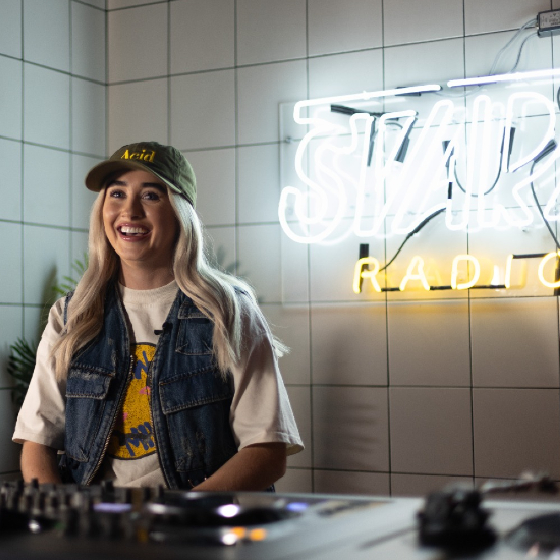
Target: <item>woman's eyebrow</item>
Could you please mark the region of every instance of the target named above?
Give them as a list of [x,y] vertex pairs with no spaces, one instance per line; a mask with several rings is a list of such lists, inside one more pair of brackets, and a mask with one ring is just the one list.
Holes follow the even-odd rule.
[[[167,192],[167,188],[162,183],[152,182],[142,182],[142,188],[155,188],[162,192]],[[113,179],[107,184],[107,188],[114,186],[119,186],[124,187],[128,186],[128,182],[117,179]]]
[[144,182],[146,183],[142,183],[142,187],[145,188],[155,188],[163,192],[167,191],[166,187],[162,184],[161,183],[149,182]]

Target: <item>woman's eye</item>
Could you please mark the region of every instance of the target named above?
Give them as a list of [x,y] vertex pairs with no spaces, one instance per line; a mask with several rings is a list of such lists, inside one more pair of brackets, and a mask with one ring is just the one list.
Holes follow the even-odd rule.
[[148,191],[143,194],[143,198],[144,198],[147,200],[156,201],[160,199],[160,197],[158,193],[152,191]]
[[118,189],[114,189],[109,192],[109,196],[113,198],[120,198],[124,197],[124,193],[122,190]]

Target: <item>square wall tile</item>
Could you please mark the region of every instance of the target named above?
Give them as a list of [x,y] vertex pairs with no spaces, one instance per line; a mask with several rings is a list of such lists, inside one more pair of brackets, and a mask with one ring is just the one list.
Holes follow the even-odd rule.
[[71,200],[71,211],[70,218],[72,227],[89,229],[91,208],[99,193],[91,191],[85,187],[85,178],[90,169],[99,163],[101,160],[85,156],[72,155],[72,173],[70,186]]
[[237,258],[236,243],[236,233],[234,227],[209,227],[204,230],[204,234],[205,252],[213,264],[219,268],[230,273],[247,277],[246,269],[239,265]]
[[343,3],[337,0],[309,0],[309,24],[309,56],[380,47],[383,40],[383,15],[382,0],[347,0]]
[[[296,454],[287,457],[288,466],[301,468],[304,467],[311,467],[313,463],[312,450],[311,400],[311,390],[309,386],[305,387],[301,386],[288,386],[286,388],[300,437],[303,442],[305,449]],[[282,364],[280,360],[280,368]]]
[[279,364],[285,384],[310,384],[310,332],[309,309],[307,305],[289,304],[282,305],[276,304],[262,304],[261,308],[274,335],[290,349],[288,353],[281,357]]
[[2,192],[3,201],[0,207],[0,219],[13,220],[21,220],[21,158],[22,144],[18,142],[4,140],[0,139],[0,164],[2,167],[2,173],[0,176],[0,192]]
[[[23,313],[24,325],[24,335],[26,339],[36,347],[40,340],[47,322],[51,306],[59,296],[53,296],[49,288],[45,287],[45,294],[48,290],[48,294],[49,302],[44,304],[33,306],[26,306]],[[55,280],[53,280],[54,285]]]
[[237,63],[241,65],[292,59],[306,56],[306,0],[286,0],[279,2],[272,0],[238,0],[236,5],[237,25]]
[[353,304],[314,304],[311,309],[312,363],[312,378],[314,384],[355,385],[387,385],[387,351],[386,310],[385,303]]
[[[0,305],[0,387],[11,387],[13,383],[13,378],[7,372],[8,358],[10,354],[10,346],[15,343],[17,339],[21,337],[23,333],[23,313],[21,307]],[[0,299],[3,299],[3,295],[0,293]]]
[[[24,141],[66,149],[69,149],[70,117],[70,78],[65,74],[29,64],[24,64],[24,112],[25,116],[24,123]],[[45,96],[47,90],[49,95]]]
[[47,227],[31,226],[24,226],[24,303],[42,304],[47,301],[53,303],[52,286],[64,276],[69,274],[69,231]]
[[77,282],[79,281],[81,277],[78,270],[75,269],[75,261],[78,260],[85,265],[88,254],[88,232],[77,232],[73,231],[70,235],[71,251],[70,249],[71,265],[71,272],[70,277]]
[[278,205],[280,197],[279,170],[279,152],[277,144],[256,146],[238,148],[238,223],[249,223],[278,222]]
[[236,202],[235,191],[235,149],[222,149],[192,152],[185,153],[186,157],[193,167],[197,182],[197,198],[196,209],[204,225],[208,226],[217,225],[231,225],[235,223],[235,206]]
[[477,477],[500,478],[518,478],[523,471],[546,472],[556,481],[560,476],[560,407],[558,390],[528,389],[475,389],[473,406],[474,420],[475,472]]
[[22,226],[18,224],[4,222],[0,222],[0,238],[10,241],[0,245],[0,261],[2,265],[0,268],[0,303],[18,303],[22,301],[22,276],[23,272],[22,253]]
[[108,49],[110,53],[108,71],[109,83],[120,81],[140,79],[163,76],[167,74],[167,48],[168,6],[166,2],[152,5],[108,13]]
[[[452,286],[453,264],[456,257],[467,253],[467,235],[465,231],[457,230],[449,230],[446,224],[446,217],[443,213],[436,216],[427,223],[418,234],[412,236],[402,245],[408,234],[400,233],[391,235],[386,242],[386,262],[391,262],[397,254],[398,256],[387,269],[387,285],[393,288],[398,288],[402,286],[403,290],[390,291],[387,296],[390,301],[417,300],[467,299],[468,293],[466,289],[436,289],[440,287],[448,287]],[[457,266],[457,284],[466,283],[474,278],[474,267],[465,261],[460,261]],[[418,213],[413,216],[405,212],[401,227],[412,228],[419,218]],[[388,221],[388,229],[394,225],[391,217]],[[430,204],[437,204],[438,198],[430,199]],[[427,290],[422,279],[426,281],[431,289]],[[421,196],[421,192],[407,193]],[[415,209],[413,202],[409,207]],[[419,271],[422,265],[423,274]],[[414,220],[407,221],[410,217]]]
[[284,305],[293,304],[307,304],[309,297],[309,247],[304,244],[295,242],[288,238],[283,231],[280,233],[281,269],[281,299]]
[[510,31],[469,37],[465,38],[465,73],[466,77],[489,75],[496,60],[495,73],[509,72],[515,66],[521,44],[530,34],[536,35],[527,41],[524,47],[517,67],[517,71],[548,68],[552,67],[552,53],[548,42],[537,37],[533,28],[522,33],[509,48],[503,52],[499,52],[513,37],[515,33]]
[[456,301],[439,301],[409,302],[389,303],[387,308],[388,320],[388,334],[389,378],[392,385],[470,386],[469,327],[468,303],[466,300]]
[[473,459],[471,405],[470,390],[457,388],[393,388],[390,391],[391,467],[392,471],[407,473],[418,473],[467,476],[473,474]]
[[[70,204],[69,187],[70,157],[68,153],[29,145],[24,145],[24,204],[23,213],[25,221],[37,224],[45,224],[57,226],[69,226],[69,214]],[[50,170],[50,173],[45,173],[45,170]]]
[[313,471],[314,481],[314,492],[319,493],[331,494],[383,496],[387,496],[390,494],[389,487],[389,473],[365,472],[322,470],[316,469]]
[[[239,273],[246,277],[255,290],[261,302],[266,303],[281,303],[280,239],[280,225],[256,225],[254,226],[241,226],[237,228],[238,240],[238,266]],[[299,281],[295,277],[294,282]]]
[[536,17],[538,12],[551,9],[550,0],[526,0],[522,2],[513,2],[506,0],[494,0],[490,3],[483,0],[465,0],[464,4],[465,22],[465,35],[471,35],[513,29],[517,29],[527,22]]
[[[360,274],[355,268],[356,264],[360,257],[360,245],[364,243],[369,244],[369,255],[377,259],[381,265],[384,261],[384,240],[371,238],[360,238],[351,233],[353,221],[349,219],[342,219],[338,225],[334,235],[325,243],[320,242],[310,244],[310,288],[312,301],[364,301],[368,300],[385,301],[385,293],[375,291],[373,283],[370,279],[364,279],[361,285],[361,293],[354,293],[354,274]],[[326,231],[334,223],[327,219],[315,231]],[[385,287],[383,274],[379,274],[376,278],[380,288]]]
[[104,11],[87,6],[77,2],[71,2],[72,16],[72,73],[81,76],[103,82],[106,82],[106,19]]
[[[499,284],[504,284],[506,280],[507,264],[509,255],[545,254],[554,251],[554,243],[546,227],[528,227],[523,228],[493,229],[488,228],[469,233],[469,253],[479,261],[481,269],[481,279],[485,278],[487,284],[493,275]],[[538,271],[542,258],[535,259],[514,259],[511,264],[510,277],[510,288],[489,291],[485,290],[471,290],[471,298],[496,297],[512,297],[549,296],[553,295],[553,290],[543,285],[539,279]],[[553,271],[545,267],[545,278],[553,279]]]
[[307,79],[306,60],[301,60],[241,68],[237,69],[237,98],[238,144],[247,144],[279,141],[279,105],[285,102],[303,100],[307,98]]
[[234,3],[228,0],[182,0],[170,3],[170,66],[172,74],[230,67],[234,66]]
[[292,468],[288,467],[284,476],[284,477],[275,483],[276,492],[289,493],[312,493],[313,489],[312,470],[310,469]]
[[11,393],[10,389],[0,390],[0,409],[2,412],[2,421],[0,425],[0,445],[2,449],[2,453],[0,457],[0,472],[13,471],[19,471],[19,455],[21,446],[12,442],[11,440],[17,414],[17,409],[11,400]]
[[225,70],[171,77],[171,144],[181,150],[191,150],[207,148],[234,146],[235,142],[235,119],[234,70]]
[[366,387],[316,387],[312,388],[313,408],[313,442],[314,464],[315,468],[367,471],[387,471],[389,466],[387,389]]
[[78,78],[72,78],[72,140],[73,150],[103,157],[106,152],[106,129],[105,125],[106,119],[106,87]]
[[22,104],[23,82],[22,63],[19,61],[0,56],[0,76],[2,76],[2,84],[0,88],[0,135],[16,139],[22,139]]
[[21,18],[21,6],[22,0],[5,0],[2,4],[2,17],[0,20],[0,53],[19,58],[21,57],[21,35],[22,31]]
[[164,144],[168,143],[168,126],[167,79],[160,79],[134,83],[108,86],[108,153],[112,153],[122,146],[127,144],[146,140],[159,142]]
[[[384,52],[385,60],[385,88],[389,88],[429,84],[445,84],[450,78],[463,76],[463,39],[450,39],[448,40],[386,48]],[[430,102],[435,100],[428,95]]]
[[474,488],[473,478],[443,476],[391,473],[391,496],[416,497],[424,497],[433,492],[440,491],[447,487],[458,485],[462,487],[466,485]]
[[[384,4],[383,16],[384,30],[384,42],[385,46],[436,40],[463,36],[463,0],[392,0]],[[437,17],[426,17],[427,14],[437,14]]]
[[473,371],[473,384],[477,387],[559,387],[558,313],[556,297],[540,298],[532,298],[519,298],[475,300],[471,302],[471,324]]
[[382,49],[371,50],[310,58],[309,63],[309,83],[310,99],[333,96],[354,94],[366,91],[378,91],[383,90],[383,53]]
[[[24,59],[29,61],[68,72],[70,68],[70,45],[69,0],[53,0],[49,2],[47,10],[42,0],[24,0],[23,5]],[[44,92],[45,88],[40,91]]]

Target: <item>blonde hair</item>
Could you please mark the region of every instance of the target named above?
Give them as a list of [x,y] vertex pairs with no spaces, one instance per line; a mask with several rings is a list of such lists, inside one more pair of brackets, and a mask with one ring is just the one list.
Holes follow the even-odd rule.
[[[179,234],[175,245],[172,265],[175,279],[181,291],[192,299],[198,308],[214,323],[213,350],[220,371],[224,374],[236,364],[240,357],[242,338],[241,310],[236,289],[243,290],[258,309],[255,293],[247,283],[234,276],[224,273],[210,265],[204,250],[202,226],[194,209],[188,201],[168,188],[168,195],[179,225]],[[90,221],[89,244],[89,265],[75,290],[68,307],[66,324],[51,353],[57,378],[62,380],[66,377],[73,355],[98,335],[103,324],[105,294],[110,284],[116,280],[119,269],[119,259],[105,235],[102,212],[106,189],[102,188],[92,208]],[[288,349],[275,340],[275,350],[279,356]]]

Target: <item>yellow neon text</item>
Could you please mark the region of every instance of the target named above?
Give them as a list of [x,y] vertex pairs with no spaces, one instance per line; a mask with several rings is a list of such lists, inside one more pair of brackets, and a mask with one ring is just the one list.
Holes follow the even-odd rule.
[[[430,291],[430,286],[424,272],[424,261],[420,256],[415,256],[412,260],[407,269],[406,275],[401,282],[399,289],[400,291],[404,291],[409,280],[420,280],[425,290]],[[418,273],[413,272],[417,266]]]
[[[376,276],[378,274],[380,266],[378,260],[372,257],[366,257],[357,261],[354,268],[353,291],[357,294],[361,292],[361,279],[369,278],[375,291],[381,293],[381,289],[377,281]],[[365,269],[363,267],[373,265],[373,269]]]
[[[452,265],[451,284],[452,289],[462,290],[467,289],[473,286],[478,282],[480,275],[481,270],[479,261],[475,257],[468,255],[459,255],[454,258]],[[474,273],[473,278],[469,281],[462,283],[457,283],[458,265],[460,261],[466,261],[471,262],[474,266]]]
[[[408,265],[406,272],[400,283],[398,288],[394,287],[381,288],[377,277],[380,272],[380,262],[373,257],[362,258],[355,262],[352,287],[355,294],[359,294],[362,290],[362,280],[369,279],[375,292],[396,291],[404,291],[409,281],[420,281],[425,291],[436,290],[464,290],[472,288],[487,289],[512,289],[511,279],[514,260],[540,259],[538,270],[538,277],[543,286],[554,289],[560,288],[560,278],[550,281],[545,278],[545,267],[551,260],[556,259],[555,269],[558,276],[560,269],[560,250],[546,254],[518,255],[508,254],[505,265],[504,283],[500,285],[498,280],[499,276],[496,271],[497,267],[494,267],[495,273],[491,283],[487,285],[478,284],[481,274],[481,266],[479,261],[475,256],[463,254],[458,255],[452,260],[451,275],[451,282],[449,286],[434,285],[430,286],[424,270],[424,259],[419,256],[413,257]],[[466,262],[472,265],[472,270],[469,274],[469,278],[463,282],[458,281],[461,274],[460,269],[461,264]]]
[[547,254],[542,260],[539,266],[538,273],[539,280],[546,286],[552,288],[556,288],[560,287],[560,280],[555,282],[548,282],[544,277],[544,267],[548,261],[554,258],[560,258],[560,251],[555,252]]

